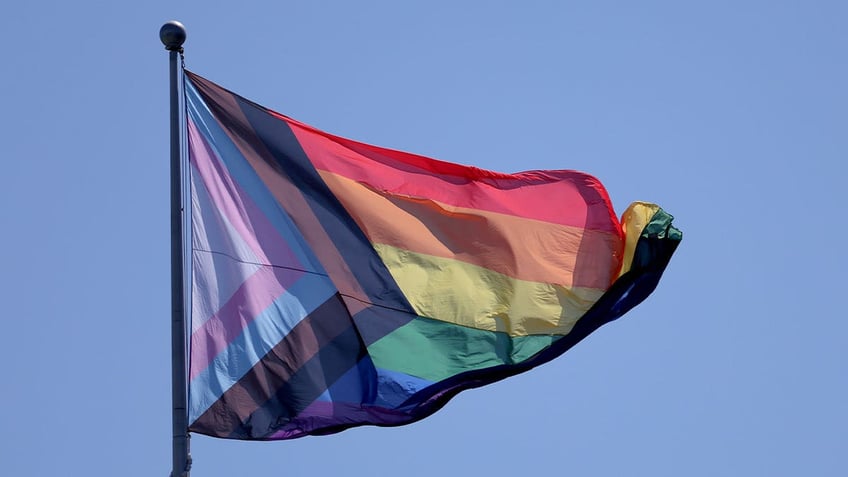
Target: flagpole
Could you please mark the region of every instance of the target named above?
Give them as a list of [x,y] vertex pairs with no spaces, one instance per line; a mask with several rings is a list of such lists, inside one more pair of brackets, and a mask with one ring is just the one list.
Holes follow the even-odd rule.
[[186,31],[183,25],[176,21],[169,21],[160,28],[160,39],[169,52],[170,74],[170,188],[171,210],[171,286],[172,388],[172,468],[171,477],[189,477],[191,462],[189,446],[186,387],[186,334],[184,304],[182,188],[181,161],[180,107],[179,58],[183,52],[182,45],[186,38]]

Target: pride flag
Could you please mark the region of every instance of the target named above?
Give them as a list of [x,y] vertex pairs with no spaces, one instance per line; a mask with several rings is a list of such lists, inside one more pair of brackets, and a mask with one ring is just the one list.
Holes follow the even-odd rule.
[[390,426],[413,422],[436,411],[458,392],[497,381],[556,358],[601,325],[621,316],[652,292],[681,237],[668,214],[654,204],[634,203],[618,221],[603,186],[593,176],[565,170],[503,174],[373,146],[328,134],[251,102],[189,71],[185,76],[191,195],[191,305],[189,371],[189,431],[225,438],[273,440],[332,433],[363,424]]

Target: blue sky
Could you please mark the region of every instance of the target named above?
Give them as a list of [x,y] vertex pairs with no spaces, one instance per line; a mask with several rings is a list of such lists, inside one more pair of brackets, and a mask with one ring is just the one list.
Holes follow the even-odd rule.
[[658,476],[841,475],[848,450],[848,315],[843,306],[846,181],[848,177],[848,64],[848,3],[834,1],[350,2],[15,2],[0,17],[0,39],[4,45],[2,137],[4,154],[0,203],[0,284],[4,308],[4,352],[0,418],[5,434],[0,451],[2,475],[167,475],[170,469],[168,132],[167,55],[157,37],[162,22],[178,18],[188,27],[187,68],[262,104],[338,135],[504,172],[564,167],[589,172],[604,181],[619,214],[635,199],[657,202],[673,215],[686,236],[656,293],[622,319],[602,328],[560,359],[495,385],[461,394],[439,413],[414,425],[394,429],[360,428],[332,436],[271,443],[245,443],[194,436],[194,476],[271,475],[643,475]]

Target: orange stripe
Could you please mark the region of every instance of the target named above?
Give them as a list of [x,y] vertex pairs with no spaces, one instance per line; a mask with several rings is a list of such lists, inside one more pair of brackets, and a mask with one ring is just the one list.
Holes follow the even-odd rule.
[[342,176],[327,171],[319,171],[323,179],[374,244],[384,244],[418,253],[457,260],[491,270],[510,277],[533,282],[557,284],[562,286],[607,289],[619,269],[622,244],[617,235],[490,212],[446,205],[435,201],[407,197],[380,192]]
[[361,143],[329,134],[286,117],[277,115],[288,123],[309,158],[317,169],[335,173],[393,194],[433,199],[445,204],[477,210],[484,210],[588,229],[620,234],[620,228],[606,191],[597,179],[585,173],[567,170],[535,171],[507,174],[439,161],[416,155]]
[[636,247],[642,232],[659,208],[656,204],[641,202],[633,202],[622,215],[622,227],[625,232],[625,239],[624,251],[621,270],[619,275],[622,275],[630,270],[634,256]]

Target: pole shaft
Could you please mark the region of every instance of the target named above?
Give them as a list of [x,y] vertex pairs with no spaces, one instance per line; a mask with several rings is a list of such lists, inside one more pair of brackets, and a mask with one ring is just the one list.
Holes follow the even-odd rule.
[[179,51],[170,49],[170,190],[171,212],[171,299],[172,377],[172,423],[173,437],[172,448],[173,464],[171,477],[189,477],[189,447],[186,402],[186,340],[184,304],[183,247],[182,183],[181,164],[180,103],[179,67],[178,63]]

